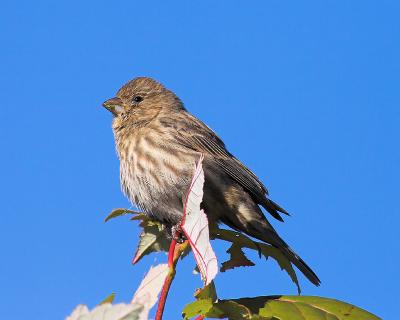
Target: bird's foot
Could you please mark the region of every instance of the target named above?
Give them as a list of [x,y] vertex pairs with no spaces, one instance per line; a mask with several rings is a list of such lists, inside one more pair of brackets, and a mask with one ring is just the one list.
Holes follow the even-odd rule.
[[180,223],[176,224],[177,225],[172,226],[171,231],[172,237],[176,242],[180,244],[187,240],[184,234]]

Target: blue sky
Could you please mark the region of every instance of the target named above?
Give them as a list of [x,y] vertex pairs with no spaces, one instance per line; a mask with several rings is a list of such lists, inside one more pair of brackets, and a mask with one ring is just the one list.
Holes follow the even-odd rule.
[[[400,265],[398,226],[400,222],[399,200],[400,42],[399,2],[395,1],[256,1],[181,1],[6,1],[0,3],[0,99],[0,151],[0,188],[2,218],[0,222],[0,319],[63,319],[79,302],[93,306],[113,291],[117,293],[117,301],[128,301],[150,265],[167,260],[163,254],[146,258],[135,267],[130,264],[138,237],[138,226],[124,218],[104,224],[103,219],[112,208],[130,206],[120,191],[118,165],[111,129],[111,115],[99,106],[126,81],[140,75],[155,77],[177,93],[190,111],[210,125],[225,141],[231,152],[256,172],[269,188],[272,198],[293,214],[284,224],[274,223],[279,232],[319,275],[323,284],[317,289],[301,277],[304,294],[337,298],[360,306],[386,319],[395,319],[400,301],[398,271]],[[238,269],[218,276],[216,283],[220,298],[275,294],[296,294],[296,288],[274,262],[258,261],[257,267]],[[193,291],[202,284],[191,272],[195,261],[190,257],[182,262],[167,305],[166,319],[177,319],[184,304],[191,301]],[[225,256],[223,244],[214,244],[221,262]]]

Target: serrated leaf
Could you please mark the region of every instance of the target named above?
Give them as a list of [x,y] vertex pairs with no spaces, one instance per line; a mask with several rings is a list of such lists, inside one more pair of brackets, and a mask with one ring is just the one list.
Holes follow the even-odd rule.
[[115,297],[115,293],[113,293],[111,294],[99,303],[99,305],[101,305],[107,303],[112,303],[114,301]]
[[251,314],[250,310],[246,307],[232,300],[222,300],[212,306],[213,307],[204,315],[208,318],[227,318],[231,320],[251,319]]
[[207,285],[214,279],[218,271],[218,264],[217,259],[210,242],[208,220],[206,215],[200,207],[203,197],[204,173],[202,166],[203,155],[200,159],[195,169],[192,180],[184,207],[184,212],[181,225],[182,230],[189,242],[201,275],[203,282]]
[[230,259],[227,261],[223,262],[221,267],[220,270],[222,272],[232,269],[236,267],[247,266],[253,266],[255,265],[252,261],[248,259],[242,250],[242,249],[238,243],[233,243],[229,249],[227,251],[230,255]]
[[136,252],[132,262],[134,264],[141,260],[144,256],[149,254],[153,252],[168,251],[170,244],[171,240],[167,238],[165,231],[162,226],[152,223],[144,223],[143,230],[141,234]]
[[296,273],[291,263],[283,254],[280,250],[270,245],[263,243],[254,241],[245,235],[241,233],[229,230],[217,228],[213,230],[213,238],[217,238],[225,241],[230,242],[238,248],[246,248],[254,250],[263,255],[267,259],[270,257],[274,259],[279,265],[282,270],[285,270],[297,287],[299,293],[301,292]]
[[195,298],[198,300],[203,299],[210,299],[215,302],[217,299],[217,295],[215,285],[213,281],[212,282],[203,288],[196,290],[195,294]]
[[272,257],[278,264],[280,266],[281,270],[285,270],[297,288],[298,294],[300,294],[301,290],[299,282],[295,271],[291,263],[281,251],[274,247],[263,243],[258,243],[259,247],[261,251],[262,255],[264,255],[267,260],[269,258],[267,257]]
[[129,214],[141,214],[140,212],[122,208],[118,208],[113,210],[112,211],[105,219],[105,222],[109,221],[111,219],[121,216]]
[[224,300],[213,303],[211,299],[202,299],[194,302],[190,304],[186,305],[183,311],[183,315],[185,320],[189,319],[195,316],[202,315],[208,318],[213,318],[220,319],[227,318],[232,320],[251,319],[251,312],[247,307],[243,306],[232,300]]
[[199,315],[205,315],[208,311],[212,309],[213,305],[213,303],[212,299],[200,299],[202,300],[197,300],[185,306],[182,312],[182,315],[184,318],[186,320]]

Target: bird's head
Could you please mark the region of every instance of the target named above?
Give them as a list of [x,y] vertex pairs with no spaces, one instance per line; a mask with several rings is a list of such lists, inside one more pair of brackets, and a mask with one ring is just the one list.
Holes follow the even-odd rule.
[[158,114],[161,109],[165,109],[178,110],[184,108],[178,97],[171,91],[167,89],[161,84],[153,79],[146,77],[138,77],[128,82],[120,88],[115,97],[108,100],[103,103],[103,106],[113,114],[117,118],[123,118],[128,119],[144,117],[150,117]]

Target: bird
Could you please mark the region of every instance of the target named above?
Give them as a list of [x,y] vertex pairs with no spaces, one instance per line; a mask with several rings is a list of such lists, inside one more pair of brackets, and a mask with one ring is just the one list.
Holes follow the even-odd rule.
[[267,189],[257,176],[240,161],[230,153],[224,143],[212,129],[188,111],[179,97],[159,82],[149,77],[138,77],[129,81],[120,88],[114,97],[105,101],[102,105],[113,114],[112,126],[117,153],[120,161],[120,176],[121,188],[130,201],[151,218],[161,223],[172,232],[182,219],[184,202],[186,198],[195,166],[200,157],[204,157],[203,164],[205,179],[202,206],[207,215],[210,225],[222,223],[233,229],[276,247],[292,263],[317,287],[321,282],[314,272],[290,247],[279,235],[263,213],[261,206],[275,219],[283,221],[282,214],[288,215],[287,211],[270,199]]

